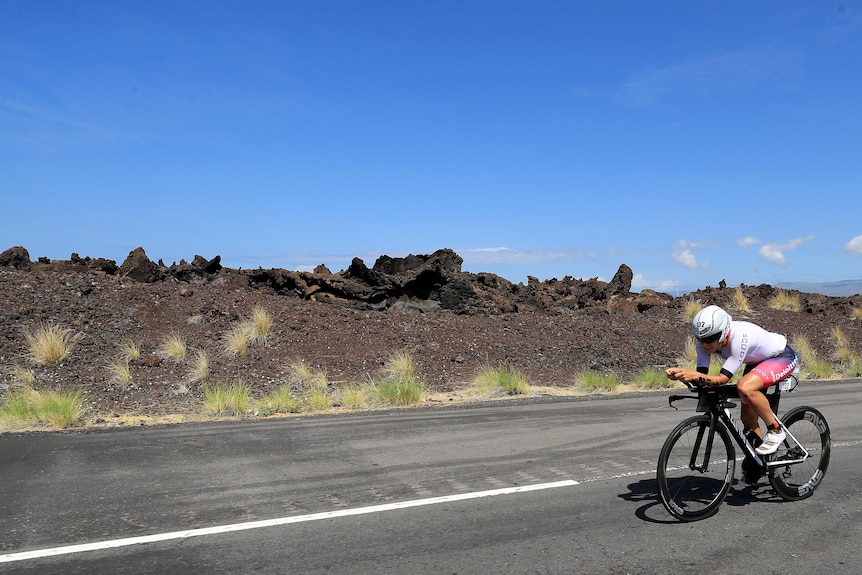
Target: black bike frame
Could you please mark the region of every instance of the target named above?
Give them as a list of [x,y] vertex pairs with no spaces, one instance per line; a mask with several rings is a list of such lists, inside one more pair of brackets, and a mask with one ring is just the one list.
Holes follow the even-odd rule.
[[[678,400],[685,399],[698,399],[697,412],[705,412],[709,417],[709,428],[700,428],[690,462],[690,469],[706,472],[711,458],[711,451],[714,439],[716,426],[720,420],[739,446],[757,465],[767,470],[773,467],[804,461],[810,454],[787,429],[778,417],[774,415],[778,408],[781,392],[776,386],[772,393],[766,394],[775,418],[803,453],[802,458],[791,460],[767,461],[757,453],[755,449],[744,435],[739,424],[732,415],[730,410],[736,406],[729,398],[738,398],[735,386],[720,386],[716,388],[689,387],[698,392],[698,397],[678,395],[669,396],[669,405],[675,409],[673,403]],[[702,468],[698,468],[695,455],[699,453],[705,430],[708,434],[705,455]]]

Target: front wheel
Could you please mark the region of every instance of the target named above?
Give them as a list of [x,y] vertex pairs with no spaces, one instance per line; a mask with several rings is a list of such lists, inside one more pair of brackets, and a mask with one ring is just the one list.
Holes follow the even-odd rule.
[[[799,406],[789,411],[783,419],[783,424],[789,433],[786,439],[769,461],[770,469],[769,475],[772,488],[785,500],[799,500],[811,496],[824,477],[830,460],[831,436],[828,424],[822,414],[816,409],[806,406]],[[803,450],[791,439],[790,434],[808,451],[808,457],[804,456]],[[786,462],[775,466],[776,462]]]
[[701,520],[716,513],[731,487],[735,468],[735,451],[727,429],[721,422],[715,422],[714,433],[710,433],[710,417],[705,415],[690,417],[678,425],[667,438],[661,450],[657,467],[657,484],[662,503],[673,516],[685,521]]

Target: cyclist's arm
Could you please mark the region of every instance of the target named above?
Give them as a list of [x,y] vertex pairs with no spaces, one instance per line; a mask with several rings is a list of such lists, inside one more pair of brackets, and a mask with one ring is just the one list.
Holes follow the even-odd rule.
[[713,375],[700,371],[700,367],[697,371],[685,368],[669,368],[665,371],[669,379],[712,386],[728,384],[729,378],[723,373]]

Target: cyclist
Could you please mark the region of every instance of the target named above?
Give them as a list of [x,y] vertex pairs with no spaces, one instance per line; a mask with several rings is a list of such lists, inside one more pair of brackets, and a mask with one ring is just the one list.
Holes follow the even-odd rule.
[[[771,332],[751,322],[733,320],[728,312],[716,305],[710,305],[698,312],[691,324],[696,341],[697,357],[697,371],[680,367],[668,368],[666,372],[668,379],[709,385],[722,385],[728,383],[739,368],[745,363],[743,375],[735,385],[742,400],[741,419],[747,431],[752,429],[763,442],[755,450],[762,455],[774,453],[785,438],[786,434],[774,417],[768,399],[761,391],[797,373],[799,369],[797,355],[788,345],[785,335]],[[718,375],[708,375],[711,354],[718,354],[725,361]],[[759,418],[765,422],[768,431],[765,435],[761,432]]]

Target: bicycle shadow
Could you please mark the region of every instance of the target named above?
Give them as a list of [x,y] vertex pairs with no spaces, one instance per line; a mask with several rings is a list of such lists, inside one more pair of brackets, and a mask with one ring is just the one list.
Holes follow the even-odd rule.
[[[673,524],[681,522],[669,514],[661,502],[658,492],[656,478],[647,478],[628,485],[629,492],[620,494],[619,497],[624,500],[637,503],[645,502],[635,510],[635,515],[642,521],[661,524]],[[723,503],[732,506],[742,506],[754,503],[774,502],[781,501],[772,491],[768,481],[761,480],[757,485],[747,485],[737,484],[733,485]]]
[[629,493],[620,493],[619,497],[624,500],[632,502],[644,502],[646,503],[635,510],[635,515],[643,521],[652,523],[667,524],[679,523],[678,520],[670,516],[663,506],[658,495],[657,483],[654,477],[647,479],[642,479],[634,483],[628,485]]

